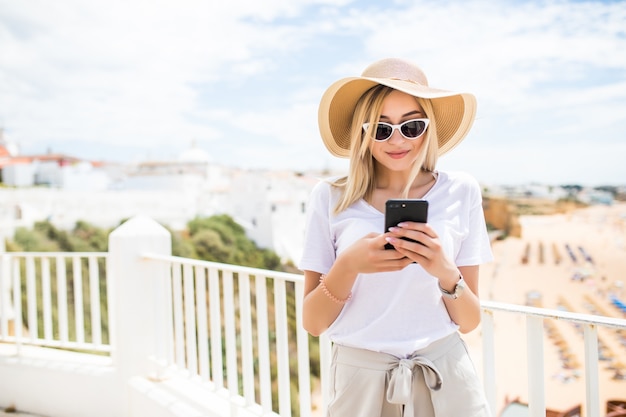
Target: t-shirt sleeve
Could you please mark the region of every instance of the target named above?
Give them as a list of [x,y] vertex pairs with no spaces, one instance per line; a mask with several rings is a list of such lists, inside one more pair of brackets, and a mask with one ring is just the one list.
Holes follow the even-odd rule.
[[336,258],[334,239],[331,232],[330,219],[333,212],[333,202],[331,196],[332,191],[331,186],[327,181],[320,181],[313,189],[309,197],[306,209],[306,223],[303,250],[303,254],[298,266],[301,271],[309,270],[327,274]]
[[493,256],[482,204],[482,197],[480,185],[474,178],[468,176],[466,185],[467,189],[467,195],[468,215],[467,220],[468,232],[456,257],[456,265],[461,266],[478,265],[493,261]]

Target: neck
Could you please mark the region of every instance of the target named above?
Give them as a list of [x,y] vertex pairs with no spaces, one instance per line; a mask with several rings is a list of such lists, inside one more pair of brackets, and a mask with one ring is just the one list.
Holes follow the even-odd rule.
[[[376,189],[385,191],[400,196],[403,192],[409,179],[409,172],[392,172],[388,171],[377,176],[376,181]],[[412,194],[412,191],[418,191],[422,188],[432,183],[434,176],[432,172],[426,171],[420,171],[419,173],[412,183],[409,194]]]

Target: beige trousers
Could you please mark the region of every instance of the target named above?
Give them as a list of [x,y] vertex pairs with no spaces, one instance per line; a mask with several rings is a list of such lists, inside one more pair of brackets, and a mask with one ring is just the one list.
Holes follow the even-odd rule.
[[414,353],[404,360],[388,354],[333,344],[333,354],[331,366],[330,400],[328,406],[327,417],[490,417],[490,412],[484,394],[483,389],[465,345],[457,332]]

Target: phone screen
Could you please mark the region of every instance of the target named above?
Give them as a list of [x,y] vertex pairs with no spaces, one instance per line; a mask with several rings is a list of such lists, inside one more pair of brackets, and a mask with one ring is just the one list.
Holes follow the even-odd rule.
[[[385,233],[391,227],[397,226],[397,224],[406,221],[425,223],[427,222],[428,214],[428,201],[420,199],[391,199],[386,202],[385,211]],[[394,247],[390,244],[386,244],[385,249],[391,249]]]

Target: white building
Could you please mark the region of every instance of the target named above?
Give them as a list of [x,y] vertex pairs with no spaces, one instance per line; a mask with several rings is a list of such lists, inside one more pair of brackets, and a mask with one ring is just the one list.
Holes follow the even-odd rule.
[[[71,229],[80,219],[101,227],[116,227],[121,220],[144,214],[175,230],[184,229],[188,221],[196,217],[207,217],[219,214],[228,214],[245,229],[247,234],[259,247],[272,249],[285,261],[297,262],[300,257],[303,243],[305,219],[305,206],[311,189],[317,180],[311,176],[298,175],[292,172],[248,171],[216,165],[207,153],[193,146],[174,160],[146,162],[123,168],[104,165],[97,168],[88,163],[74,160],[66,156],[50,160],[35,159],[17,164],[6,164],[3,173],[6,185],[16,187],[0,189],[0,225],[3,236],[12,236],[16,226],[31,227],[37,221],[48,220],[60,228]],[[47,184],[47,187],[32,187],[33,184]]]

